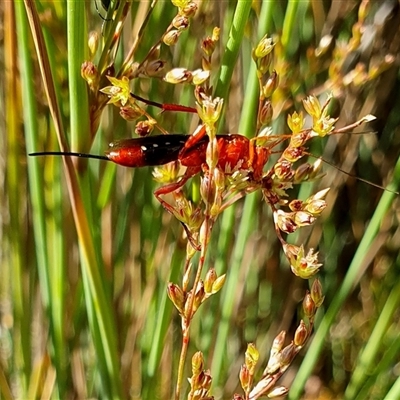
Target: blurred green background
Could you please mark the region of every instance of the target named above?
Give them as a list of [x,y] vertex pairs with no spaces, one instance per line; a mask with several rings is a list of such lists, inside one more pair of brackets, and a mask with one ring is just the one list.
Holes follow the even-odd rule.
[[[0,397],[5,399],[92,398],[172,399],[181,345],[180,318],[165,294],[168,281],[181,283],[186,247],[180,224],[160,207],[152,193],[157,187],[150,168],[132,170],[95,160],[74,164],[78,172],[65,172],[61,158],[27,158],[29,152],[58,149],[54,120],[38,63],[46,53],[51,67],[46,76],[52,82],[66,141],[76,150],[102,154],[111,140],[134,136],[134,126],[121,118],[113,105],[104,107],[97,132],[91,132],[93,95],[80,75],[80,64],[89,60],[106,68],[103,56],[113,39],[112,33],[120,19],[124,21],[118,49],[112,56],[116,72],[134,45],[133,61],[141,63],[152,46],[159,40],[178,11],[169,1],[111,3],[109,13],[91,1],[2,2],[1,6],[1,98],[0,181],[2,185],[0,220],[1,256],[0,279]],[[322,97],[331,91],[335,100],[330,115],[339,118],[338,128],[371,113],[378,118],[371,126],[359,128],[363,135],[349,134],[314,140],[311,151],[351,174],[397,191],[400,177],[399,88],[400,9],[398,1],[374,1],[203,1],[175,47],[161,46],[160,58],[166,61],[165,72],[175,67],[201,68],[200,42],[216,25],[222,29],[212,68],[212,81],[216,94],[225,98],[226,109],[220,131],[254,136],[258,93],[251,51],[263,35],[268,34],[277,42],[273,64],[279,75],[279,88],[273,98],[274,134],[288,133],[286,114],[302,108],[301,100],[311,93]],[[400,266],[399,195],[363,183],[326,164],[323,180],[293,188],[293,198],[304,198],[329,186],[328,207],[315,225],[289,237],[291,242],[318,249],[323,265],[319,275],[326,299],[316,318],[315,336],[288,369],[280,383],[291,388],[290,399],[400,399],[399,364],[400,344],[398,307]],[[224,288],[201,307],[192,324],[187,377],[191,376],[190,357],[200,349],[213,378],[213,394],[216,399],[228,399],[241,390],[238,375],[248,341],[255,342],[260,353],[259,375],[266,365],[272,340],[283,329],[291,339],[301,317],[301,302],[310,283],[293,276],[275,235],[271,214],[257,192],[225,211],[214,229],[206,265],[228,275]],[[153,101],[194,106],[193,86],[169,84],[158,78],[138,77],[131,82],[134,92]],[[162,113],[150,106],[148,110],[169,133],[192,133],[198,119],[186,113]],[[36,25],[44,34],[42,53],[37,55],[26,10],[37,16]],[[99,48],[91,57],[88,46],[88,32],[95,30]]]

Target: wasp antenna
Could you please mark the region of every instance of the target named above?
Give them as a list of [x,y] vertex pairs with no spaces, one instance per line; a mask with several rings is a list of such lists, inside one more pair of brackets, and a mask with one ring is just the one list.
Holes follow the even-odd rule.
[[108,157],[100,155],[89,154],[85,153],[69,152],[65,152],[51,151],[49,152],[41,152],[29,153],[29,156],[68,156],[84,158],[89,158],[103,160],[110,161]]
[[372,186],[388,192],[393,194],[400,195],[400,193],[396,191],[386,188],[380,185],[367,180],[350,173],[350,172],[344,170],[332,163],[320,157],[315,156],[310,153],[305,153],[309,156],[318,159],[320,159],[327,164],[333,167],[342,173],[359,181],[363,182]]
[[335,134],[348,135],[361,135],[372,134],[376,134],[379,132],[377,131],[366,130],[367,131],[347,131],[341,132],[337,131],[331,132]]

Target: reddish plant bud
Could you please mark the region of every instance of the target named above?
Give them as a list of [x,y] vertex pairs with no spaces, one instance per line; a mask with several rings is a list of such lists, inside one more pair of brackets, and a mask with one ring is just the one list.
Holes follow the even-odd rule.
[[216,44],[212,39],[210,36],[208,36],[204,38],[201,43],[201,48],[207,57],[211,57],[215,49]]
[[283,349],[280,354],[281,356],[281,370],[284,370],[289,366],[293,359],[296,354],[296,351],[293,343],[291,343]]
[[200,192],[203,202],[207,205],[212,205],[214,201],[216,193],[216,188],[214,182],[214,181],[208,172],[201,178],[200,188]]
[[271,74],[266,83],[263,87],[263,94],[266,98],[270,98],[278,86],[279,84],[279,77],[275,70],[271,73]]
[[169,283],[167,287],[167,292],[168,296],[181,315],[183,314],[184,302],[184,295],[180,287],[172,283]]
[[248,369],[245,365],[242,365],[240,370],[239,377],[241,384],[242,387],[245,393],[249,393],[248,392],[250,389],[251,380],[251,376]]
[[274,166],[274,172],[278,179],[282,181],[289,181],[293,178],[294,172],[291,167],[292,167],[292,163],[289,162],[289,161],[283,160],[279,162],[277,162]]
[[130,106],[124,106],[120,107],[120,111],[119,113],[122,118],[128,121],[133,121],[142,116],[143,112],[142,114],[138,108]]
[[285,212],[281,210],[278,210],[274,212],[274,220],[280,230],[286,233],[292,233],[296,231],[297,230],[297,226],[293,219],[293,218],[292,214],[288,213]]
[[147,121],[140,121],[137,123],[135,128],[135,132],[137,135],[142,137],[147,136],[153,131],[155,123],[155,121],[145,120]]
[[307,293],[303,300],[303,310],[306,316],[310,319],[311,319],[315,316],[316,308],[315,302],[313,300],[310,294],[311,293]]
[[99,77],[97,68],[92,62],[86,61],[82,64],[81,69],[81,75],[84,80],[88,83],[88,85],[91,89],[96,85],[97,85]]
[[305,149],[302,147],[287,147],[283,153],[282,156],[284,159],[292,163],[296,162],[298,160],[304,156]]
[[187,16],[178,14],[177,17],[176,15],[172,21],[172,24],[176,29],[181,30],[187,29],[189,25],[189,20]]
[[[202,374],[201,372],[200,377],[199,382],[203,390],[204,390],[207,392],[210,390],[212,382],[212,377],[209,370],[205,370],[207,371],[202,371]],[[207,396],[206,398],[208,398]]]
[[264,102],[264,104],[261,109],[259,115],[259,121],[261,125],[270,125],[272,120],[273,114],[273,110],[272,103],[268,100]]
[[289,204],[289,208],[293,211],[298,211],[302,210],[303,202],[303,201],[302,201],[298,199],[291,201]]
[[294,344],[297,346],[303,346],[306,341],[308,337],[308,332],[305,324],[303,320],[301,320],[299,325],[297,329],[296,330],[294,337]]

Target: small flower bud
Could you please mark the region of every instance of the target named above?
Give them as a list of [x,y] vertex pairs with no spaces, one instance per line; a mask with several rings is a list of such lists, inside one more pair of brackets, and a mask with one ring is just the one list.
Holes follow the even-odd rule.
[[283,349],[280,354],[281,356],[281,370],[284,370],[289,366],[293,359],[296,353],[295,348],[293,343],[291,343]]
[[195,86],[194,93],[194,95],[196,99],[197,104],[201,104],[202,102],[207,96],[205,93],[205,91],[204,87],[200,86]]
[[167,287],[167,292],[168,296],[175,306],[180,314],[182,315],[184,310],[184,295],[182,291],[179,286],[172,283],[169,283]]
[[256,347],[255,347],[254,343],[249,343],[245,354],[245,364],[249,371],[251,375],[254,375],[256,365],[258,361],[259,357],[259,353]]
[[283,347],[286,337],[286,333],[283,329],[275,338],[272,345],[271,350],[271,355],[278,354],[276,353],[280,352]]
[[312,166],[312,170],[310,173],[310,179],[315,179],[319,176],[321,175],[322,163],[322,161],[319,157],[314,163]]
[[195,353],[192,358],[192,374],[195,375],[199,375],[202,371],[204,367],[204,358],[202,352],[199,351]]
[[163,39],[163,43],[168,46],[172,46],[176,44],[178,40],[181,33],[181,31],[179,30],[171,30],[164,35]]
[[92,89],[97,84],[99,77],[97,68],[92,62],[86,61],[82,64],[81,69],[81,75],[84,80],[88,83],[88,86]]
[[175,68],[170,71],[165,75],[164,80],[169,83],[176,84],[186,82],[191,82],[192,77],[192,73],[188,70],[184,68]]
[[266,125],[270,125],[272,120],[273,114],[273,109],[271,101],[267,100],[268,101],[265,101],[260,111],[259,116],[259,121],[262,126]]
[[206,294],[207,294],[211,293],[213,284],[217,278],[217,276],[216,272],[214,268],[210,268],[208,271],[204,280],[204,289]]
[[213,180],[209,173],[206,173],[201,179],[200,188],[200,192],[203,202],[207,205],[212,205],[214,201],[216,193],[216,188]]
[[191,1],[190,2],[186,2],[188,3],[181,9],[181,13],[187,17],[190,18],[194,16],[198,8],[197,4],[195,2]]
[[304,163],[297,168],[294,174],[294,182],[296,183],[300,183],[308,180],[311,172],[313,171],[313,166],[312,166],[308,163]]
[[209,370],[205,371],[202,371],[202,372],[199,377],[201,378],[199,380],[202,390],[206,392],[206,395],[201,398],[204,398],[205,400],[210,399],[212,399],[210,397],[206,397],[211,387],[212,382],[212,378]]
[[192,83],[195,85],[200,85],[202,84],[210,78],[210,71],[208,70],[203,70],[199,69],[192,72],[193,76]]
[[90,54],[90,58],[92,59],[96,53],[99,45],[100,39],[99,33],[96,31],[91,31],[89,34],[88,45]]
[[121,117],[127,121],[134,121],[143,115],[143,113],[136,107],[128,105],[129,106],[124,106],[120,107],[120,111],[119,113]]
[[204,284],[203,281],[200,280],[197,285],[195,293],[195,298],[193,306],[193,313],[197,310],[205,298]]
[[265,97],[266,98],[270,98],[278,86],[279,84],[279,79],[278,75],[275,70],[271,73],[271,74],[266,83],[263,87],[262,90],[263,90],[263,94]]
[[201,48],[207,57],[211,57],[214,51],[216,46],[216,42],[214,42],[210,36],[208,36],[204,38],[201,43]]
[[325,201],[323,200],[315,200],[310,202],[305,206],[304,211],[305,211],[313,215],[313,216],[317,216],[321,214],[324,209],[325,209],[327,205]]
[[277,178],[281,181],[289,181],[293,178],[294,172],[291,167],[292,165],[291,163],[285,160],[281,160],[283,161],[277,162],[274,166],[274,172]]
[[288,146],[284,151],[282,155],[283,158],[288,161],[292,163],[296,162],[298,160],[304,156],[305,150],[303,147],[292,147]]
[[293,148],[301,148],[301,146],[305,145],[307,141],[311,138],[310,134],[310,130],[305,130],[295,133],[293,133],[290,139],[290,143],[288,147]]
[[281,210],[278,210],[274,212],[274,220],[280,230],[286,233],[292,233],[296,231],[298,227],[297,226],[292,217],[292,215]]
[[322,286],[319,280],[320,279],[315,279],[311,287],[311,297],[314,302],[316,307],[319,308],[322,304],[324,300],[325,297],[323,295]]
[[187,16],[177,14],[172,21],[172,25],[178,30],[183,30],[188,28],[189,24],[189,20]]
[[315,302],[313,300],[310,294],[311,293],[307,293],[303,300],[303,309],[304,313],[307,317],[307,318],[311,319],[315,316],[316,308]]
[[224,274],[222,275],[216,279],[212,286],[212,288],[211,293],[214,294],[218,292],[223,286],[225,282],[226,278],[226,274]]
[[143,72],[146,76],[151,77],[157,76],[159,72],[163,69],[165,65],[165,61],[158,59],[155,60],[147,62],[143,69]]
[[297,346],[303,346],[306,341],[308,337],[308,332],[305,324],[303,320],[301,320],[299,325],[296,330],[294,337],[294,344]]
[[298,199],[295,199],[289,203],[289,207],[291,210],[292,211],[298,211],[302,210],[303,203],[304,202]]
[[249,389],[250,391],[251,379],[251,375],[246,365],[242,365],[239,373],[239,377],[242,388],[245,393],[248,393]]
[[304,211],[299,211],[294,213],[294,223],[295,223],[297,227],[301,227],[308,226],[314,223],[316,219],[316,218],[309,213],[308,213]]
[[278,386],[280,387],[275,387],[269,392],[268,393],[268,398],[271,399],[284,396],[285,395],[289,392],[289,389],[283,386]]
[[140,121],[136,124],[135,131],[135,132],[137,135],[142,137],[147,136],[152,132],[156,123],[154,120],[147,120],[145,121]]

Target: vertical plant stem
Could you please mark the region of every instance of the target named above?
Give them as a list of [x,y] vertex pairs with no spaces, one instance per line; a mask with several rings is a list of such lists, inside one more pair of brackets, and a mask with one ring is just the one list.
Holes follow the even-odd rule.
[[28,285],[24,282],[26,274],[24,270],[27,261],[23,250],[25,246],[22,225],[21,213],[22,205],[19,186],[21,177],[24,175],[20,161],[19,128],[18,101],[19,97],[17,73],[17,43],[14,2],[6,2],[4,12],[4,28],[8,33],[5,37],[4,45],[5,61],[5,88],[6,110],[5,114],[7,134],[7,162],[6,189],[8,196],[9,216],[10,220],[7,232],[11,254],[9,262],[12,266],[11,273],[11,290],[14,301],[13,308],[14,328],[13,333],[14,351],[17,355],[15,369],[17,381],[22,388],[22,395],[26,393],[31,367],[30,314]]

